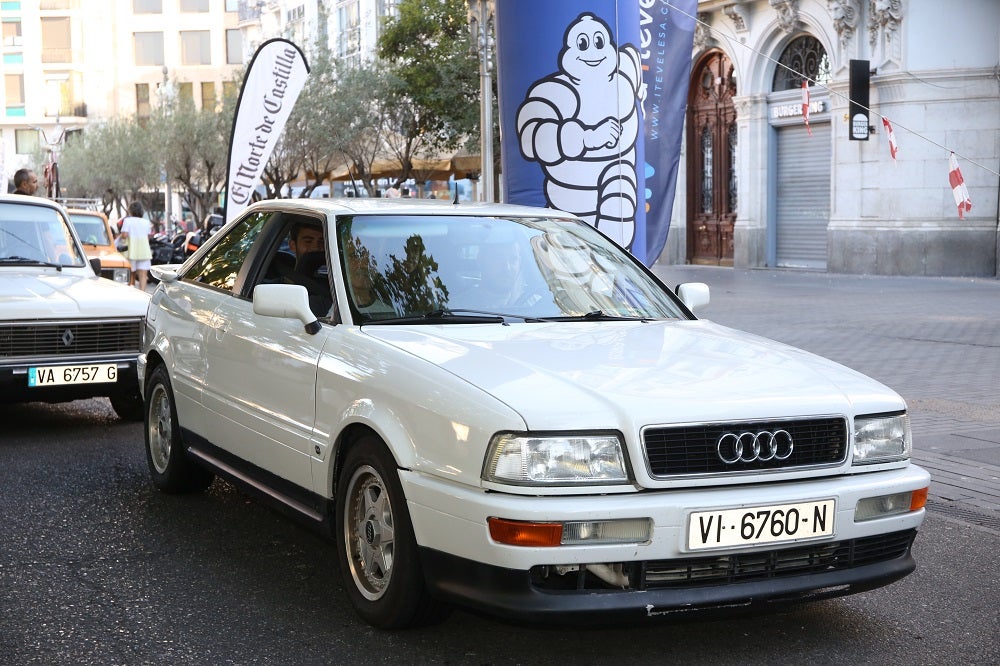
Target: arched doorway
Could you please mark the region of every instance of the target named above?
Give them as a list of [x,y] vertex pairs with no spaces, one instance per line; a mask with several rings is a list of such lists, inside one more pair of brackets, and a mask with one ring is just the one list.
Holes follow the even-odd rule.
[[733,231],[737,209],[735,158],[737,135],[733,97],[737,92],[733,65],[722,51],[712,51],[701,58],[694,68],[688,100],[687,133],[687,178],[689,185],[687,220],[687,255],[690,263],[733,266]]

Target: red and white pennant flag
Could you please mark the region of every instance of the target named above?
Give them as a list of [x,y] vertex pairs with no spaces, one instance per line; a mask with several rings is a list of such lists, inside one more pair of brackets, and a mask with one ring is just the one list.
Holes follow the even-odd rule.
[[898,147],[892,125],[887,118],[883,117],[882,122],[887,133],[888,140],[891,157],[894,163],[896,162]]
[[954,199],[957,205],[959,218],[964,220],[964,213],[971,210],[972,206],[970,196],[962,174],[958,165],[955,153],[951,151],[949,159],[949,181],[952,188]]
[[803,78],[802,83],[802,113],[807,131],[809,136],[812,137],[811,129],[809,125],[809,115],[810,97],[808,81],[807,79]]

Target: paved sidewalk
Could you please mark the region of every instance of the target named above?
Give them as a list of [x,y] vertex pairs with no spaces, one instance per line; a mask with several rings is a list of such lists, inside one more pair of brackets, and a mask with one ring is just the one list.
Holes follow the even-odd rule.
[[861,276],[791,271],[657,265],[654,270],[671,288],[682,282],[706,282],[711,288],[712,303],[695,313],[704,318],[813,351],[876,378],[900,393],[908,403],[914,438],[914,459],[932,474],[929,508],[1000,532],[1000,280],[989,278],[942,278]]

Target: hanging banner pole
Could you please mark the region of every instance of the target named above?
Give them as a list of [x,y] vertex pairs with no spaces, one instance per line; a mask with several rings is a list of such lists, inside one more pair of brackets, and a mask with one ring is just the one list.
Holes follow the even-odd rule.
[[224,215],[227,223],[236,217],[249,205],[256,187],[299,95],[305,84],[309,69],[306,57],[299,47],[289,40],[280,38],[267,41],[260,46],[248,65],[234,116],[229,148]]

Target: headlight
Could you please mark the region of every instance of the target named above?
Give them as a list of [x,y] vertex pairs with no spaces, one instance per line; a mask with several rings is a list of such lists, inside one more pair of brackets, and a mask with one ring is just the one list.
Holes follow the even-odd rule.
[[112,277],[113,281],[126,284],[129,282],[130,274],[130,269],[126,268],[115,268],[112,272]]
[[854,464],[870,464],[909,459],[912,449],[911,433],[907,414],[865,416],[855,418]]
[[620,438],[615,434],[570,434],[538,435],[502,433],[493,437],[486,458],[483,474],[484,481],[521,485],[555,486],[597,484],[621,484],[629,482]]

